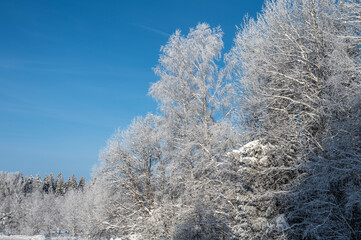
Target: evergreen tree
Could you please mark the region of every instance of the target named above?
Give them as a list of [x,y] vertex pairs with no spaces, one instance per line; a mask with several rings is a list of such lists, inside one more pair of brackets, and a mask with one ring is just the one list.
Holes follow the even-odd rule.
[[46,174],[43,180],[42,191],[47,194],[48,194],[50,189],[51,189],[50,177]]
[[68,180],[68,189],[77,190],[77,180],[75,175],[74,172],[71,178],[71,179]]
[[60,171],[57,177],[56,185],[56,189],[55,192],[56,196],[63,196],[65,194],[66,188],[63,178],[61,171]]
[[84,177],[81,177],[80,182],[79,180],[78,190],[79,190],[83,191],[86,184],[86,181]]
[[31,194],[33,191],[33,185],[34,179],[31,175],[30,177],[25,177],[24,192],[26,194]]
[[50,173],[49,176],[49,180],[50,184],[51,192],[55,193],[56,187],[56,183],[53,173]]
[[65,188],[65,193],[68,192],[69,188],[70,190],[71,179],[69,176],[68,179],[66,183],[64,184]]
[[33,186],[33,191],[38,191],[36,190],[42,191],[42,187],[43,183],[42,185],[42,180],[39,174],[38,173],[34,179]]

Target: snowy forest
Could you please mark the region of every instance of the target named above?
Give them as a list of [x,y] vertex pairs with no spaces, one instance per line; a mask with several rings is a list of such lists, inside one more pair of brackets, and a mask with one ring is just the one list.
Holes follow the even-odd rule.
[[238,29],[231,49],[225,54],[221,27],[212,27],[205,23],[198,24],[186,34],[176,31],[161,49],[158,65],[153,68],[158,80],[150,85],[149,94],[159,103],[157,112],[135,118],[128,128],[115,131],[100,155],[100,166],[89,183],[82,179],[78,184],[75,175],[65,183],[60,173],[56,180],[51,176],[29,180],[18,173],[0,173],[0,232],[7,234],[42,235],[50,237],[66,233],[70,236],[88,239],[173,239],[177,240],[208,239],[361,239],[361,1],[354,0],[266,0],[263,9],[255,19],[246,18]]

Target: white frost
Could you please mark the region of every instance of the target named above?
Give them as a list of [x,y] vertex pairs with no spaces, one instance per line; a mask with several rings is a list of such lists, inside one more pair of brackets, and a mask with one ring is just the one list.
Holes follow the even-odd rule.
[[255,140],[248,143],[243,146],[238,150],[234,150],[231,152],[227,154],[227,156],[232,157],[249,166],[261,166],[266,167],[270,165],[269,153],[273,148],[274,147],[270,144],[262,144],[260,140]]

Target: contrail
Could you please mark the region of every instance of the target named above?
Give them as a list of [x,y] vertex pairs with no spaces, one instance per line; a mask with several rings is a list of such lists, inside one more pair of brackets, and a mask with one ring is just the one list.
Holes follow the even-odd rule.
[[158,29],[143,25],[139,24],[135,24],[136,26],[149,31],[156,33],[163,36],[168,37],[171,35],[167,33]]

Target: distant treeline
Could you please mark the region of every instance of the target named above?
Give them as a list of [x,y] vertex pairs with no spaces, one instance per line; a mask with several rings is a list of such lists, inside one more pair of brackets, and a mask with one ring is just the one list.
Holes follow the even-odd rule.
[[14,173],[0,172],[0,186],[1,196],[4,197],[8,196],[10,193],[10,189],[17,188],[24,193],[24,195],[30,194],[38,190],[40,193],[53,194],[57,196],[62,195],[62,196],[70,189],[75,190],[83,190],[85,186],[86,182],[85,178],[81,177],[78,184],[75,174],[72,175],[72,177],[69,177],[67,182],[64,181],[62,174],[60,171],[55,180],[53,173],[51,173],[48,175],[46,174],[43,181],[38,173],[35,177],[23,176],[23,173]]
[[93,235],[99,235],[98,224],[93,224],[97,217],[93,217],[98,210],[97,205],[103,205],[97,203],[97,198],[93,193],[102,193],[96,186],[94,178],[89,184],[86,184],[85,178],[81,177],[78,183],[75,174],[65,182],[61,172],[60,172],[55,180],[53,174],[46,175],[42,181],[39,175],[35,177],[24,177],[22,173],[14,173],[0,172],[0,233],[5,234],[20,234],[31,235],[42,234],[46,236],[63,235],[69,235],[78,236],[79,234],[92,236]]

